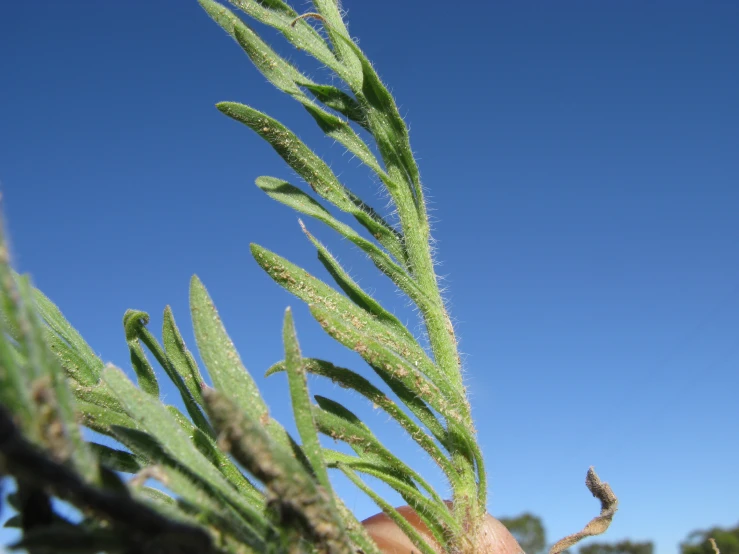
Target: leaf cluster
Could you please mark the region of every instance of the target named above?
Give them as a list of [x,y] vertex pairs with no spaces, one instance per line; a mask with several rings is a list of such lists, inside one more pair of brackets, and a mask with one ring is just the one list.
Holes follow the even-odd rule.
[[[342,145],[374,173],[391,198],[398,221],[393,225],[343,185],[327,164],[282,123],[248,105],[220,102],[218,109],[262,136],[305,184],[308,190],[274,177],[259,177],[256,185],[270,197],[331,228],[363,252],[420,311],[430,344],[430,351],[389,311],[356,283],[322,243],[302,227],[335,284],[333,288],[267,248],[252,244],[254,260],[278,283],[310,306],[310,312],[331,337],[361,355],[387,388],[384,392],[357,371],[301,356],[290,311],[286,313],[284,331],[285,357],[267,373],[286,372],[299,437],[292,437],[271,416],[253,380],[244,367],[203,284],[193,277],[190,293],[192,322],[203,372],[184,343],[171,310],[165,309],[160,342],[148,328],[149,314],[129,309],[122,321],[136,385],[118,368],[106,366],[48,298],[4,265],[2,403],[13,416],[12,434],[43,463],[67,472],[74,483],[62,491],[23,472],[10,453],[4,451],[5,471],[19,480],[19,498],[41,489],[53,521],[59,519],[48,504],[49,496],[61,497],[87,513],[80,523],[62,522],[60,533],[116,537],[134,537],[126,523],[82,501],[82,491],[119,495],[127,507],[144,506],[170,521],[204,531],[213,549],[229,552],[313,550],[324,552],[376,552],[376,548],[332,489],[327,470],[340,470],[403,528],[420,551],[462,550],[485,509],[485,473],[461,376],[455,338],[434,274],[426,209],[418,170],[410,148],[408,131],[389,92],[348,33],[334,0],[315,0],[315,12],[301,16],[282,0],[235,0],[232,4],[254,20],[277,29],[297,48],[315,57],[338,77],[343,86],[314,82],[270,47],[230,9],[211,0],[199,0],[206,12],[238,43],[257,68],[276,87],[299,101],[326,136]],[[355,414],[337,400],[308,395],[306,373],[323,376],[362,395],[389,415],[440,466],[454,494],[451,508],[419,474],[391,452]],[[435,541],[432,546],[364,481],[362,475],[378,478],[399,493],[420,515]],[[164,404],[159,394],[162,374],[176,387],[185,411]],[[80,425],[114,439],[122,448],[83,440]],[[347,443],[353,456],[323,447],[319,434]],[[19,525],[26,525],[30,513],[19,499]],[[44,539],[26,533],[24,541],[52,542],[44,525]],[[331,212],[353,217],[359,231]],[[360,135],[372,137],[370,145]]]
[[[201,553],[301,552],[378,554],[377,547],[332,488],[328,470],[339,471],[380,506],[423,554],[475,552],[486,509],[486,475],[461,374],[456,337],[442,298],[432,260],[429,222],[419,172],[410,147],[408,132],[393,99],[364,54],[348,34],[336,0],[313,0],[314,12],[301,15],[282,0],[231,0],[231,4],[252,20],[277,30],[295,47],[312,56],[334,73],[335,84],[316,83],[274,50],[231,9],[212,0],[198,0],[207,14],[231,36],[270,83],[299,102],[324,134],[362,162],[388,194],[398,221],[391,223],[343,184],[330,167],[284,124],[250,106],[234,102],[220,102],[216,108],[265,139],[304,184],[300,186],[272,176],[257,177],[256,185],[273,199],[330,228],[361,251],[420,313],[428,348],[386,307],[364,291],[301,220],[302,229],[335,285],[327,284],[264,246],[251,245],[253,258],[278,284],[309,305],[311,314],[331,338],[360,355],[382,383],[382,389],[355,370],[301,355],[291,311],[285,313],[283,331],[284,359],[268,369],[267,375],[285,372],[298,436],[292,436],[272,416],[222,324],[212,299],[197,276],[190,283],[190,314],[202,369],[185,343],[170,308],[165,308],[160,340],[148,329],[148,313],[128,310],[122,322],[136,384],[121,370],[104,363],[48,298],[11,270],[4,241],[0,240],[0,472],[16,479],[17,493],[10,498],[19,515],[9,522],[25,531],[19,546],[32,552]],[[439,467],[451,488],[451,502],[445,502],[421,475],[384,445],[360,418],[337,400],[309,394],[306,377],[310,372],[352,390],[386,413]],[[564,539],[563,546],[606,529],[615,510],[615,495],[591,472],[587,486],[602,502],[602,513],[580,533]],[[419,516],[432,540],[428,540],[365,482],[363,476],[375,477],[396,491]],[[53,498],[64,500],[81,511],[78,520],[65,519],[54,511]],[[166,404],[160,394],[162,377],[176,388],[182,408]],[[323,447],[321,435],[346,443],[352,455]],[[82,426],[115,441],[116,447],[83,438]]]

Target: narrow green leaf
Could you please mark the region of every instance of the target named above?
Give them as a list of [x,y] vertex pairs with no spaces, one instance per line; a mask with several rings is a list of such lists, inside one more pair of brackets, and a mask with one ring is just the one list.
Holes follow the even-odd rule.
[[[295,172],[308,183],[312,190],[341,210],[354,216],[385,248],[399,259],[404,260],[403,248],[397,233],[373,211],[364,209],[364,204],[355,201],[355,197],[342,185],[326,163],[306,146],[293,132],[273,118],[248,106],[233,102],[222,102],[217,104],[217,108],[226,115],[246,125],[267,141]],[[325,126],[324,131],[342,129],[347,132],[349,128],[341,125],[339,120],[324,112],[317,121]],[[358,149],[357,154],[364,161],[369,161],[372,155],[368,148],[365,153]],[[309,110],[314,117],[319,117],[318,108]],[[350,140],[350,135],[342,136],[342,140]]]
[[74,399],[67,383],[67,379],[55,356],[50,351],[44,339],[46,328],[37,310],[30,279],[19,278],[17,282],[22,307],[20,312],[19,325],[21,332],[20,340],[25,343],[27,359],[30,364],[25,367],[36,376],[32,384],[32,398],[35,404],[36,422],[45,447],[49,449],[56,460],[70,461],[77,471],[88,481],[95,481],[98,477],[97,462],[82,437],[77,424]]
[[335,110],[363,127],[367,128],[366,117],[361,107],[355,98],[334,86],[303,83],[302,86],[308,90],[321,102],[328,107]]
[[258,21],[277,29],[297,48],[307,52],[324,65],[328,67],[343,79],[361,87],[362,71],[352,71],[338,60],[329,46],[316,30],[304,19],[295,20],[298,14],[285,3],[278,0],[260,1],[260,2],[245,0],[231,0],[231,3]]
[[159,441],[150,434],[144,431],[138,429],[113,425],[111,428],[113,437],[130,450],[138,457],[144,461],[146,466],[165,465],[180,468],[187,471],[185,466],[181,464],[170,454],[163,448]]
[[154,336],[149,332],[143,319],[140,319],[140,324],[134,328],[133,332],[142,341],[164,369],[167,375],[178,390],[185,406],[193,422],[200,429],[209,436],[214,437],[214,433],[207,419],[201,411],[200,407],[193,397],[182,376],[175,368],[173,363]]
[[152,501],[154,503],[159,506],[164,505],[171,506],[175,506],[177,502],[174,498],[158,489],[146,486],[134,487],[132,491],[137,498],[141,498]]
[[8,270],[7,261],[7,248],[2,239],[2,230],[0,228],[0,307],[3,317],[0,321],[0,404],[7,407],[18,420],[24,430],[31,433],[33,418],[33,411],[31,406],[29,375],[23,368],[29,363],[24,353],[20,352],[10,339],[11,327],[17,327],[18,295],[13,278]]
[[243,364],[221,321],[214,304],[203,284],[197,277],[193,276],[190,285],[190,302],[192,319],[198,350],[216,389],[224,392],[236,401],[240,408],[248,412],[252,417],[265,418],[268,414],[268,410],[251,376]]
[[133,368],[137,376],[139,387],[147,393],[155,397],[159,397],[159,387],[155,373],[144,352],[139,341],[138,330],[142,325],[148,324],[149,319],[149,315],[145,312],[134,310],[127,310],[124,316],[123,322],[125,333],[127,343],[129,347],[130,356]]
[[427,310],[432,308],[430,301],[407,272],[392,260],[390,256],[372,242],[363,238],[353,229],[347,225],[338,221],[322,206],[298,188],[284,181],[271,177],[259,177],[256,182],[258,186],[274,199],[300,212],[315,218],[329,226],[364,251],[379,270],[391,279],[396,286],[411,298],[413,302]]
[[[353,154],[377,173],[389,188],[394,189],[404,185],[394,182],[385,172],[368,146],[345,121],[317,106],[303,91],[301,87],[322,91],[335,90],[333,97],[342,99],[346,105],[350,97],[331,87],[320,87],[272,50],[260,37],[225,7],[210,0],[202,0],[201,4],[206,10],[240,45],[260,72],[275,86],[301,103],[326,134],[343,145]],[[378,237],[388,250],[398,259],[405,261],[405,256],[400,235],[392,231],[391,227],[371,208],[354,197],[349,196],[355,206],[370,216],[380,228],[390,229],[392,237]],[[378,236],[378,232],[373,225],[368,225],[364,217],[358,219],[374,236]],[[361,73],[361,67],[357,66],[357,70]]]
[[273,439],[286,446],[289,444],[289,439],[283,427],[269,416],[269,411],[261,396],[255,383],[243,364],[221,321],[214,304],[203,284],[197,277],[193,275],[190,288],[190,302],[193,325],[199,352],[216,389],[226,394],[236,402],[238,406],[252,417],[259,420]]
[[94,386],[99,380],[99,373],[97,369],[88,365],[88,360],[60,336],[51,328],[48,327],[44,329],[45,342],[69,377],[77,383],[83,386]]
[[461,420],[461,416],[457,411],[457,407],[449,403],[445,395],[414,366],[405,359],[390,350],[369,334],[364,334],[357,330],[355,326],[348,323],[335,311],[330,311],[318,303],[311,303],[310,308],[312,314],[327,333],[348,348],[358,353],[381,377],[400,382],[408,389],[448,420],[455,421]]
[[420,346],[410,331],[391,313],[370,295],[363,290],[349,275],[323,244],[310,233],[301,221],[301,226],[305,234],[318,250],[318,258],[342,290],[356,305],[376,318],[378,322],[392,330],[400,336],[399,340],[406,343],[410,342],[409,348],[420,351],[414,353],[422,357],[426,357]]
[[[389,190],[394,191],[403,185],[392,179],[381,166],[369,147],[356,133],[346,121],[320,108],[310,101],[301,98],[301,102],[324,133],[341,144],[351,153],[376,173]],[[368,225],[364,218],[358,218],[359,222],[367,228],[397,259],[405,261],[405,254],[402,244],[402,234],[396,231],[374,210],[349,191],[347,191],[349,198],[355,206],[368,215],[382,228],[389,229],[395,240],[377,234],[373,225]]]
[[34,386],[38,385],[43,374],[40,367],[39,351],[33,339],[31,326],[27,316],[28,307],[21,296],[20,284],[24,281],[24,277],[17,276],[10,267],[9,254],[0,227],[0,285],[3,319],[3,327],[0,336],[0,385],[0,399],[3,405],[8,407],[21,424],[25,433],[35,442],[42,443],[44,438],[43,426],[39,421],[38,407],[33,394]]
[[117,368],[107,367],[103,374],[105,380],[121,401],[131,417],[135,419],[139,426],[157,440],[165,451],[190,471],[205,481],[242,513],[247,514],[257,527],[265,528],[266,523],[260,509],[257,499],[236,491],[219,471],[194,446],[189,438],[167,410],[158,400],[138,389]]
[[329,493],[332,489],[321,453],[322,451],[313,417],[305,372],[295,331],[291,310],[288,308],[285,313],[283,328],[283,339],[285,350],[285,363],[293,409],[294,418],[302,443],[302,448],[318,481]]
[[210,461],[213,466],[217,468],[236,489],[254,497],[258,496],[261,494],[251,482],[242,473],[234,464],[230,458],[219,448],[211,435],[207,434],[197,427],[189,420],[174,406],[167,406],[167,408],[177,421],[198,450]]
[[[445,382],[437,367],[431,361],[412,335],[401,325],[399,329],[387,318],[380,319],[356,306],[352,301],[301,268],[272,252],[258,245],[252,244],[251,251],[258,264],[279,284],[308,304],[319,306],[344,321],[358,334],[365,336],[370,340],[381,344],[405,360],[404,364],[413,366],[413,372],[418,374],[418,368],[432,380],[432,384]],[[439,396],[454,398],[454,394],[447,386],[444,394]]]
[[200,4],[216,23],[220,25],[242,48],[260,72],[275,86],[282,91],[295,97],[307,99],[297,83],[312,82],[297,69],[281,57],[236,15],[223,5],[212,0],[199,0]]
[[117,412],[95,404],[83,401],[78,401],[76,405],[79,414],[78,419],[80,424],[92,430],[108,436],[115,437],[112,428],[113,426],[132,427],[136,427],[136,423],[126,414]]
[[[266,525],[266,520],[261,514],[257,521],[253,522],[253,512],[249,510],[242,510],[243,504],[236,504],[228,499],[221,488],[213,485],[213,481],[202,475],[193,471],[190,467],[183,463],[164,448],[159,440],[147,432],[129,428],[113,426],[114,437],[147,463],[148,467],[143,471],[147,472],[146,478],[155,478],[159,480],[176,494],[191,494],[190,487],[197,486],[201,493],[211,499],[211,503],[223,506],[227,513],[236,515],[250,536],[261,536],[266,528],[262,524]],[[188,481],[168,482],[169,469],[187,477]],[[253,494],[246,495],[254,502]],[[183,486],[185,490],[180,489],[178,483]],[[236,486],[227,490],[237,490]],[[242,492],[249,492],[244,488]]]
[[[412,419],[381,391],[366,379],[355,372],[348,369],[336,366],[330,362],[311,358],[304,358],[303,363],[306,371],[327,377],[342,387],[357,391],[374,405],[382,409],[396,421],[431,457],[438,464],[452,484],[456,484],[457,473],[446,456],[436,442]],[[284,362],[279,362],[268,369],[266,376],[285,369]],[[438,432],[443,433],[443,429],[439,426]]]
[[154,473],[154,477],[178,496],[177,504],[180,511],[195,517],[200,524],[205,524],[217,530],[219,534],[229,534],[233,536],[240,542],[258,551],[264,551],[268,546],[265,541],[265,536],[243,519],[237,511],[227,503],[221,502],[203,489],[202,485],[194,480],[184,472],[172,467],[158,467]]
[[180,332],[176,324],[171,308],[167,306],[164,311],[162,334],[162,341],[167,355],[171,361],[176,371],[181,375],[184,382],[193,397],[199,405],[204,406],[204,402],[202,396],[202,389],[205,384],[201,373],[193,356],[187,348]]
[[353,483],[370,497],[382,510],[386,514],[396,523],[416,547],[424,554],[436,554],[436,550],[428,544],[421,534],[394,508],[362,481],[351,468],[340,463],[336,465]]
[[337,509],[345,525],[348,534],[351,538],[352,542],[360,549],[357,554],[361,552],[365,554],[383,554],[369,535],[365,528],[351,511],[346,506],[340,498],[336,497],[335,501],[337,505]]
[[104,365],[102,361],[77,331],[67,320],[56,305],[38,289],[33,289],[33,296],[40,313],[51,330],[65,342],[82,362],[77,368],[78,372],[75,379],[85,385],[93,385],[99,381]]
[[142,469],[142,465],[137,456],[128,452],[112,448],[102,444],[91,442],[89,444],[92,451],[97,457],[103,465],[115,471],[127,473],[136,473]]
[[228,394],[238,405],[253,417],[258,418],[272,439],[286,447],[290,447],[291,439],[280,423],[270,417],[269,412],[251,376],[244,366],[222,323],[214,305],[204,286],[197,277],[193,276],[190,289],[190,300],[193,325],[200,354],[216,389]]
[[331,40],[336,57],[341,61],[343,65],[349,69],[352,74],[360,74],[362,70],[361,64],[351,48],[339,36],[345,37],[349,36],[348,32],[339,9],[338,3],[334,0],[313,0],[313,3],[321,17],[324,24],[324,29]]
[[405,479],[398,476],[394,468],[361,458],[347,455],[335,451],[327,450],[323,452],[330,467],[337,467],[341,463],[354,470],[376,478],[382,481],[398,492],[408,505],[413,508],[432,533],[439,544],[446,544],[452,533],[460,533],[462,529],[458,522],[453,517],[445,503],[438,496],[432,500],[425,496],[414,486]]
[[[303,105],[327,135],[339,142],[377,173],[389,187],[403,186],[394,182],[383,170],[371,150],[345,121],[317,106],[303,91],[302,86],[325,98],[329,95],[335,106],[351,107],[358,108],[357,103],[344,93],[333,87],[317,85],[310,79],[276,53],[260,37],[229,10],[223,6],[211,0],[201,0],[201,4],[213,19],[236,40],[260,72],[278,89],[292,96]],[[364,210],[373,215],[379,224],[388,225],[371,210]],[[397,242],[387,246],[392,250],[403,251]],[[358,64],[355,71],[361,74],[361,68]]]
[[105,383],[101,380],[98,385],[87,387],[77,384],[72,384],[72,391],[77,400],[97,405],[99,407],[125,415],[125,411],[122,405]]
[[228,397],[216,391],[208,390],[205,395],[209,415],[213,424],[230,447],[232,455],[251,473],[265,484],[279,513],[290,514],[290,518],[282,521],[284,526],[294,526],[320,549],[337,554],[354,552],[353,546],[343,527],[340,517],[336,511],[330,497],[322,487],[318,487],[312,475],[308,473],[289,451],[272,440],[264,430],[258,418],[251,417],[246,411],[242,410]]
[[[435,502],[440,506],[444,506],[443,501],[429,484],[416,472],[394,455],[377,439],[369,428],[352,412],[338,402],[316,395],[318,408],[314,407],[315,418],[320,431],[335,439],[347,442],[356,453],[360,455],[361,460],[370,464],[387,468],[386,473],[394,479],[401,481],[412,488],[416,489],[416,483],[426,490]],[[457,485],[456,480],[451,479],[452,485]]]
[[[393,168],[398,168],[400,174],[405,175],[410,185],[409,191],[414,202],[417,213],[416,223],[423,227],[427,227],[427,220],[425,204],[419,171],[411,149],[408,131],[392,96],[382,82],[369,61],[359,47],[344,33],[336,33],[336,37],[343,41],[346,46],[351,49],[361,64],[362,80],[361,89],[349,83],[365,113],[370,130],[376,140],[389,174],[394,175]],[[398,198],[399,209],[405,203],[403,198]]]

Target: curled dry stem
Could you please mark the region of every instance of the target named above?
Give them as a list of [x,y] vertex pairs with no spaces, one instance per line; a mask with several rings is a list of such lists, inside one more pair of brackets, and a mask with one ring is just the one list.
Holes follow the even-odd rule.
[[586,485],[590,491],[601,503],[601,510],[600,514],[591,520],[580,532],[567,536],[556,543],[550,550],[549,554],[559,554],[570,547],[574,545],[584,538],[601,534],[607,530],[618,507],[618,500],[608,483],[602,483],[592,466],[590,467],[586,477]]

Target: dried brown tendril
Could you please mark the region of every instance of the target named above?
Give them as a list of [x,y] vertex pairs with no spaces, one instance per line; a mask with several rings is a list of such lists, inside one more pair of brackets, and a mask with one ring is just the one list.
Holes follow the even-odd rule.
[[550,550],[550,554],[558,554],[587,537],[602,534],[607,530],[618,507],[618,500],[608,483],[602,483],[592,467],[590,467],[586,477],[586,485],[591,492],[601,503],[601,510],[600,514],[591,520],[580,532],[567,536],[556,543]]

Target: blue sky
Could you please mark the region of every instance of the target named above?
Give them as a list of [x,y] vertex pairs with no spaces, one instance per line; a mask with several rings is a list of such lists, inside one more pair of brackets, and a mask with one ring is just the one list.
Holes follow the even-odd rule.
[[[576,530],[598,511],[583,483],[591,464],[619,495],[622,506],[606,539],[655,540],[658,554],[672,553],[691,530],[739,522],[739,474],[736,470],[739,372],[739,222],[739,73],[739,5],[733,2],[465,2],[462,9],[446,3],[343,0],[351,30],[392,91],[407,122],[433,210],[437,258],[465,358],[466,377],[490,474],[490,511],[498,516],[530,511],[543,518],[551,542]],[[304,306],[270,281],[249,256],[248,243],[261,243],[321,276],[326,276],[290,210],[271,201],[252,184],[259,174],[298,180],[262,140],[212,107],[221,99],[245,102],[282,120],[328,161],[345,183],[381,209],[388,203],[367,173],[320,133],[299,105],[270,87],[238,48],[192,1],[71,2],[5,3],[0,9],[0,184],[16,262],[60,307],[102,358],[129,369],[121,321],[128,307],[150,311],[154,331],[168,303],[193,347],[187,304],[188,278],[197,273],[208,287],[235,342],[278,420],[289,421],[290,408],[284,375],[262,379],[263,370],[281,358],[280,330],[284,307],[293,306],[303,353],[367,371],[360,359],[325,337]],[[314,221],[308,226],[376,296],[418,330],[414,313],[363,257]],[[391,424],[343,390],[312,379],[311,390],[348,402],[395,449],[444,487],[431,466]],[[332,76],[268,32],[263,35],[319,82],[332,83]],[[340,493],[362,518],[377,511],[369,501],[338,479]]]

